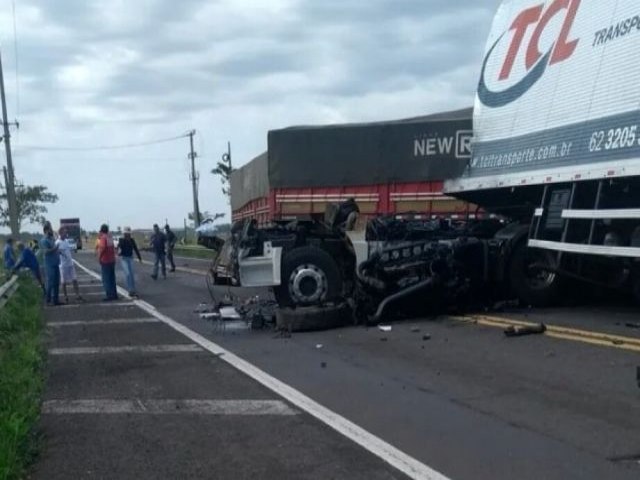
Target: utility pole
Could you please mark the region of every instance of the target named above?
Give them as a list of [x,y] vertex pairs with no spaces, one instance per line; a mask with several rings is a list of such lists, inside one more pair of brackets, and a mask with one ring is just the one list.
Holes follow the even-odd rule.
[[222,158],[224,162],[226,162],[228,165],[230,170],[232,170],[232,166],[231,147],[229,140],[228,142],[228,146],[227,153],[223,154]]
[[190,179],[192,183],[193,197],[193,209],[194,223],[196,228],[200,226],[200,212],[198,198],[198,189],[199,173],[195,169],[195,158],[197,157],[197,153],[194,150],[194,145],[193,138],[196,132],[195,130],[191,130],[188,135],[190,139],[190,151],[189,158],[191,161],[191,170]]
[[11,151],[9,126],[14,125],[18,126],[17,122],[12,124],[8,122],[4,81],[1,57],[0,54],[0,93],[2,108],[2,120],[4,132],[3,138],[5,146],[7,165],[7,172],[5,179],[9,213],[9,221],[11,232],[15,239],[19,234],[18,213],[15,186],[15,179]]

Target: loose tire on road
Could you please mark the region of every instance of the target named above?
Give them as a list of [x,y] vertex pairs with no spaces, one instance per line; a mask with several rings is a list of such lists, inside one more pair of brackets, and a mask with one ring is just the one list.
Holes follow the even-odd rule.
[[326,330],[343,326],[350,320],[350,309],[345,303],[333,306],[286,308],[280,308],[276,313],[276,325],[278,329],[291,332],[300,332]]
[[552,305],[559,300],[561,292],[561,279],[558,273],[539,271],[535,273],[527,267],[534,264],[542,264],[552,266],[554,263],[551,251],[529,248],[525,242],[519,242],[515,248],[511,256],[509,270],[509,280],[513,292],[523,303],[536,307],[544,307]]
[[339,299],[342,293],[343,287],[342,277],[338,266],[332,257],[325,251],[315,247],[305,246],[291,250],[283,256],[281,271],[281,285],[274,288],[275,297],[280,307],[297,306],[307,306],[318,305]]

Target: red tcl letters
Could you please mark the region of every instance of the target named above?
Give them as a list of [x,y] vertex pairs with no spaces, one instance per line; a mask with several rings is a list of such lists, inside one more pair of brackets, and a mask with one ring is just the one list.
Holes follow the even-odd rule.
[[578,43],[578,39],[568,41],[571,31],[581,0],[554,0],[545,11],[544,8],[545,4],[540,4],[522,11],[516,18],[510,28],[514,33],[499,79],[504,80],[508,79],[523,42],[526,33],[530,26],[536,25],[526,52],[525,63],[526,69],[530,70],[538,61],[542,55],[539,49],[540,38],[551,20],[561,12],[566,11],[565,19],[557,41],[554,47],[549,64],[554,64],[564,61],[572,55]]

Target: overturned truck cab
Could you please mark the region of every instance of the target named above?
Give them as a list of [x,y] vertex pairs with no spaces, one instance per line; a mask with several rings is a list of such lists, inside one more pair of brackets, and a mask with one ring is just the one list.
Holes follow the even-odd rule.
[[456,306],[476,306],[488,304],[511,293],[510,286],[518,282],[525,284],[530,294],[537,289],[547,290],[548,286],[535,275],[527,276],[523,258],[516,267],[504,258],[519,259],[528,234],[528,225],[506,224],[497,219],[472,220],[461,222],[412,218],[380,217],[369,220],[363,228],[355,228],[359,209],[353,200],[341,204],[329,205],[323,221],[295,221],[258,229],[254,221],[248,220],[235,225],[231,241],[230,272],[235,284],[246,287],[271,287],[281,309],[338,308],[348,305],[352,317],[359,323],[377,323],[390,315],[421,313]]

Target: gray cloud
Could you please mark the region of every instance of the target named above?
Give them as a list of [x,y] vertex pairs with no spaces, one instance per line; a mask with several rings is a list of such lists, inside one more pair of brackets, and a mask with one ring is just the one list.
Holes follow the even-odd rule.
[[[242,164],[266,147],[266,130],[295,124],[328,123],[408,117],[471,104],[486,36],[498,0],[277,0],[172,1],[168,0],[23,0],[17,6],[20,71],[20,115],[23,127],[15,139],[18,176],[29,183],[45,182],[62,198],[51,212],[53,218],[74,213],[96,224],[105,220],[105,206],[93,201],[99,188],[107,189],[110,221],[139,225],[168,218],[179,224],[190,207],[185,141],[136,151],[73,153],[35,152],[20,147],[46,144],[101,145],[164,137],[195,128],[199,131],[202,206],[213,212],[229,208],[220,193],[218,180],[207,174],[229,139],[233,142],[236,164]],[[11,116],[16,116],[12,25],[10,0],[0,0],[0,29]]]

